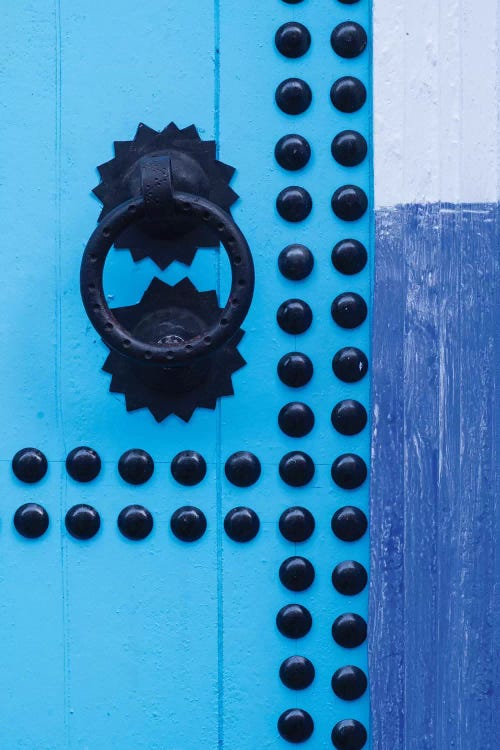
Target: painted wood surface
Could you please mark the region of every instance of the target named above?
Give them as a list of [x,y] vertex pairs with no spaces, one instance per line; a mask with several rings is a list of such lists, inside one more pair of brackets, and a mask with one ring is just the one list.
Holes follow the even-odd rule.
[[[339,614],[351,611],[367,616],[368,591],[346,598],[334,590],[330,577],[336,564],[351,557],[369,567],[368,535],[350,545],[334,536],[329,522],[336,509],[351,502],[368,511],[368,483],[349,492],[332,483],[331,466],[336,457],[350,450],[369,460],[369,429],[348,438],[333,430],[329,414],[338,400],[355,397],[369,409],[369,379],[347,384],[334,378],[331,361],[337,349],[350,344],[369,352],[369,319],[354,331],[339,328],[331,318],[330,303],[340,292],[355,291],[370,300],[372,214],[347,227],[331,210],[332,191],[351,181],[371,193],[371,159],[349,170],[332,160],[331,140],[341,129],[356,128],[370,140],[370,104],[352,115],[334,110],[328,94],[335,79],[348,73],[370,82],[370,52],[352,60],[338,58],[329,44],[333,26],[351,17],[369,27],[369,0],[350,5],[330,0],[292,4],[277,0],[237,5],[231,0],[107,0],[5,0],[0,30],[2,110],[0,121],[0,206],[3,230],[0,268],[5,315],[0,318],[0,337],[5,355],[0,364],[0,493],[0,671],[4,688],[0,705],[0,748],[7,750],[165,750],[288,748],[276,729],[279,714],[295,705],[310,712],[316,725],[309,749],[331,747],[330,733],[336,721],[352,717],[369,724],[368,692],[353,704],[344,702],[331,691],[332,673],[346,663],[367,669],[367,643],[349,651],[332,640],[332,623]],[[79,266],[85,243],[95,226],[100,207],[90,192],[98,180],[95,166],[112,157],[112,140],[131,140],[140,120],[159,130],[173,119],[180,127],[196,123],[203,138],[217,138],[220,158],[238,168],[232,184],[241,197],[233,213],[253,249],[257,287],[240,350],[249,364],[234,376],[235,395],[213,411],[198,410],[188,425],[173,417],[159,426],[147,412],[126,413],[122,396],[108,393],[109,376],[100,370],[108,352],[85,317],[79,294]],[[188,275],[200,290],[217,289],[224,298],[229,278],[227,263],[216,249],[204,249],[188,269],[177,262],[162,274],[149,259],[134,265],[128,252],[113,252],[106,267],[105,288],[112,307],[136,303],[155,274],[171,284]],[[309,139],[313,157],[301,173],[286,173],[273,159],[276,140],[292,131]],[[347,278],[334,269],[329,258],[333,245],[349,235],[368,246],[370,262],[357,276]],[[278,83],[294,76],[305,78],[314,93],[310,109],[298,118],[281,112],[274,101]],[[50,468],[41,482],[28,488],[14,477],[9,464],[16,450],[31,445],[46,452]],[[186,546],[172,535],[169,524],[172,511],[188,503],[204,510],[208,530],[199,542]],[[278,252],[293,242],[304,242],[316,254],[313,274],[298,284],[278,272]],[[276,51],[274,36],[281,23],[298,19],[311,30],[312,46],[303,59],[286,59]],[[316,517],[316,532],[300,546],[285,540],[277,528],[281,512],[291,505],[306,505]],[[15,508],[30,500],[44,504],[51,518],[48,532],[37,541],[23,539],[12,528]],[[276,197],[283,188],[297,183],[311,192],[314,207],[308,219],[297,225],[282,220],[276,210]],[[227,482],[223,462],[237,450],[252,450],[262,462],[262,476],[254,486],[242,489]],[[260,516],[261,530],[252,542],[240,546],[224,533],[224,514],[239,504],[251,506]],[[276,372],[279,358],[297,348],[313,359],[314,378],[298,392],[284,386]],[[118,475],[117,462],[123,451],[137,447],[151,452],[156,472],[146,485],[129,486]],[[101,513],[102,529],[89,543],[70,538],[63,523],[67,509],[85,501]],[[121,536],[115,521],[121,508],[133,503],[146,505],[154,517],[153,533],[137,544]],[[294,449],[310,453],[316,465],[314,480],[303,489],[284,485],[277,470],[281,457]],[[316,412],[312,434],[296,440],[279,431],[277,417],[283,404],[303,400]],[[96,481],[79,485],[64,470],[67,453],[80,444],[97,449],[104,465]],[[207,461],[207,478],[194,488],[176,484],[169,468],[174,455],[185,448],[200,451]],[[298,696],[279,681],[280,662],[296,652],[308,656],[316,666],[315,682]],[[295,337],[277,327],[276,310],[283,301],[297,296],[310,304],[315,320],[308,331]],[[314,584],[305,592],[290,592],[279,581],[279,565],[295,552],[309,558],[317,570]],[[310,633],[299,642],[284,637],[275,626],[279,608],[296,601],[309,608],[314,622]]]
[[373,345],[373,429],[371,501],[372,557],[370,663],[374,750],[445,750],[498,750],[500,740],[500,597],[500,499],[498,473],[499,367],[499,300],[498,277],[500,211],[496,204],[437,204],[400,206],[378,212]]

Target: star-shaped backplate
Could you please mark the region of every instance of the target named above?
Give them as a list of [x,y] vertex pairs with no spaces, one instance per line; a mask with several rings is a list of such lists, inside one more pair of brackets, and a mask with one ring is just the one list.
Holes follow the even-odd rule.
[[[171,159],[173,189],[204,196],[228,212],[238,196],[229,185],[236,169],[216,159],[216,141],[202,141],[194,124],[180,130],[174,123],[170,123],[163,131],[157,131],[140,123],[133,141],[114,141],[115,158],[97,167],[102,181],[93,191],[103,205],[99,220],[118,205],[140,193],[140,162],[151,156],[168,155]],[[219,246],[219,239],[206,223],[186,224],[185,216],[180,224],[170,221],[160,226],[152,226],[145,218],[128,227],[115,242],[116,249],[129,249],[135,262],[149,256],[162,270],[175,260],[190,265],[198,248]]]
[[[217,399],[223,396],[233,395],[232,374],[246,364],[237,347],[244,333],[242,329],[238,329],[229,341],[213,353],[187,366],[168,367],[139,364],[133,359],[111,351],[102,369],[112,375],[110,391],[124,394],[127,412],[147,407],[158,423],[171,414],[175,414],[187,423],[197,407],[215,409]],[[155,277],[137,305],[112,309],[115,318],[136,338],[151,343],[164,343],[167,350],[169,342],[181,343],[205,331],[217,322],[222,312],[215,291],[199,292],[186,277],[172,287]]]

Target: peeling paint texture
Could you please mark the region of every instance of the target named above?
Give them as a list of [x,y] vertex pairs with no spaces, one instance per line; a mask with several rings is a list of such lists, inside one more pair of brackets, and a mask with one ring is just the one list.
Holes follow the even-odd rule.
[[372,567],[370,614],[370,670],[374,750],[498,750],[500,743],[500,531],[498,457],[499,294],[498,277],[500,209],[497,204],[436,204],[402,206],[378,211],[373,346],[373,423],[371,509]]

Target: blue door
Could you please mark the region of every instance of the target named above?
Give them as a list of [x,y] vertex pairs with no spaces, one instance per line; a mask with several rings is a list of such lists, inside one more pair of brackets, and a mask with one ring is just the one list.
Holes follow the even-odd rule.
[[164,0],[107,2],[6,0],[1,27],[0,193],[3,212],[0,261],[3,294],[1,387],[0,638],[0,745],[7,750],[171,750],[283,748],[302,742],[310,749],[370,747],[366,631],[369,563],[368,516],[371,244],[370,7],[368,0],[273,1],[234,6],[230,0]]

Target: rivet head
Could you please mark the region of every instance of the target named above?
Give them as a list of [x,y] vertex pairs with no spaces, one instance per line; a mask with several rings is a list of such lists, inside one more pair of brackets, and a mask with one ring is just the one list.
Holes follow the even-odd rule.
[[331,527],[334,534],[343,541],[348,542],[356,541],[364,536],[368,527],[368,521],[366,515],[360,508],[353,506],[343,506],[334,513],[331,522]]
[[137,541],[145,539],[151,532],[153,528],[153,519],[151,513],[143,506],[134,504],[126,507],[121,511],[118,517],[118,527],[121,533],[130,540]]
[[228,512],[224,520],[224,529],[229,538],[236,542],[245,543],[254,539],[258,532],[260,527],[260,522],[256,512],[247,507],[237,507]]
[[205,460],[201,454],[192,450],[184,450],[176,455],[173,459],[171,465],[171,471],[172,475],[177,482],[185,486],[193,486],[202,481],[206,474],[207,467]]
[[297,115],[306,111],[310,105],[312,100],[312,92],[309,86],[304,80],[297,78],[289,78],[280,83],[276,90],[275,99],[278,106],[285,114]]
[[314,258],[312,253],[306,246],[299,244],[292,244],[284,248],[281,252],[278,258],[278,266],[281,273],[284,277],[292,281],[300,281],[308,277],[312,271],[314,264]]
[[295,134],[289,134],[282,137],[277,143],[275,149],[275,157],[278,164],[284,169],[291,171],[296,171],[302,169],[309,161],[311,154],[310,146],[307,140],[302,136]]
[[300,487],[304,486],[310,482],[314,476],[315,470],[314,462],[309,455],[301,451],[287,453],[281,460],[279,466],[279,472],[280,476],[285,483],[294,487]]
[[367,153],[367,143],[365,139],[359,132],[352,130],[344,130],[335,136],[332,142],[331,149],[332,155],[337,162],[342,165],[348,167],[356,166],[363,162]]
[[337,80],[332,86],[330,96],[333,105],[340,111],[347,113],[351,113],[359,110],[366,103],[366,89],[363,83],[357,78],[350,76],[346,76]]
[[97,477],[101,469],[101,460],[97,452],[89,447],[82,446],[74,449],[69,453],[66,459],[66,469],[69,475],[76,481],[84,483],[89,482]]
[[367,423],[367,413],[365,407],[358,401],[351,399],[346,399],[337,403],[332,411],[331,418],[332,425],[337,432],[344,435],[351,436],[359,433],[363,430]]
[[359,273],[365,266],[367,262],[367,251],[363,244],[354,239],[345,239],[336,244],[332,251],[331,259],[332,263],[336,270],[345,275],[353,275]]
[[283,302],[278,309],[276,318],[279,326],[284,332],[295,335],[303,333],[310,327],[313,317],[311,308],[304,300],[293,298]]
[[280,380],[289,387],[298,388],[305,386],[311,380],[313,373],[313,366],[309,357],[303,353],[297,352],[291,352],[286,354],[280,359],[277,369]]
[[315,420],[314,414],[310,407],[304,403],[300,402],[291,402],[282,407],[278,416],[278,423],[281,430],[287,435],[291,437],[302,437],[310,433],[314,426]]
[[332,479],[339,487],[349,490],[355,489],[362,485],[366,479],[367,475],[367,467],[365,462],[359,455],[351,453],[346,453],[336,458],[332,465],[331,472]]
[[[367,740],[367,733],[365,727],[358,721],[354,719],[347,719],[339,721],[334,727],[331,736],[333,746],[338,750],[361,750],[365,747]],[[343,3],[347,0],[341,0]]]
[[281,191],[277,197],[276,204],[277,210],[280,216],[285,220],[293,223],[297,223],[305,220],[312,210],[312,199],[307,190],[299,186],[289,186]]
[[47,531],[49,524],[49,517],[46,510],[41,505],[34,503],[26,503],[18,508],[15,513],[13,521],[17,532],[25,538],[34,539],[41,537]]
[[314,723],[312,717],[307,711],[297,708],[293,708],[282,713],[278,721],[278,731],[282,738],[291,743],[297,744],[304,742],[312,736],[314,729]]
[[358,327],[364,322],[367,316],[367,306],[365,300],[358,294],[354,292],[344,292],[336,297],[333,301],[331,307],[331,314],[334,321],[341,327],[347,329],[352,329]]
[[332,677],[331,685],[334,692],[341,700],[352,701],[361,697],[365,692],[367,688],[367,679],[365,674],[359,667],[348,665],[337,670]]
[[356,382],[362,379],[366,374],[368,370],[368,361],[366,356],[362,351],[355,347],[345,347],[338,351],[335,355],[332,362],[332,367],[335,374],[339,379],[345,382]]
[[130,484],[137,485],[143,484],[150,479],[154,471],[154,462],[152,458],[146,451],[139,449],[132,449],[125,452],[119,459],[118,468],[120,475],[124,481]]
[[353,596],[358,594],[365,588],[368,579],[367,572],[362,564],[353,560],[347,560],[338,564],[334,569],[332,573],[332,582],[335,589],[340,593],[346,596]]
[[65,525],[68,532],[74,537],[81,540],[87,540],[96,535],[100,528],[100,517],[96,509],[89,505],[81,504],[71,507],[66,514],[65,521]]
[[282,683],[290,689],[297,690],[303,690],[310,686],[314,680],[315,676],[315,670],[311,661],[304,656],[294,655],[284,660],[281,665],[279,673]]
[[302,605],[296,604],[287,604],[278,613],[276,620],[277,627],[280,633],[285,636],[292,639],[298,639],[304,637],[310,630],[312,626],[312,618],[308,609]]
[[18,451],[13,458],[12,463],[12,468],[15,475],[22,482],[31,484],[40,481],[46,474],[48,466],[47,460],[44,454],[39,450],[35,448],[25,448]]
[[338,218],[342,220],[351,222],[360,219],[366,211],[368,206],[368,200],[364,191],[360,188],[354,185],[344,185],[336,190],[332,197],[331,203],[333,211]]
[[298,58],[304,55],[309,49],[311,42],[311,36],[309,30],[302,24],[298,22],[286,22],[276,31],[275,40],[276,47],[281,54],[289,58]]
[[242,488],[250,486],[257,482],[261,473],[261,465],[259,459],[253,453],[246,451],[240,451],[231,455],[227,460],[225,464],[225,473],[228,480],[234,485]]
[[344,648],[356,648],[365,642],[367,635],[367,624],[363,617],[354,613],[345,613],[336,618],[332,626],[332,636],[336,643]]
[[306,558],[299,556],[292,556],[283,561],[279,570],[279,577],[282,584],[288,589],[296,592],[303,591],[309,588],[314,581],[315,575],[315,571],[311,562]]
[[207,526],[206,518],[203,512],[199,509],[193,506],[183,506],[174,512],[171,518],[170,526],[173,533],[178,539],[184,542],[193,542],[199,540],[205,533]]
[[281,515],[279,521],[279,528],[282,536],[290,542],[299,543],[303,542],[310,538],[315,528],[315,522],[312,513],[306,508],[299,506],[294,506],[285,510]]
[[367,34],[363,27],[359,24],[353,21],[345,21],[336,26],[332,32],[330,41],[333,49],[340,57],[351,59],[357,57],[366,49],[367,43]]

